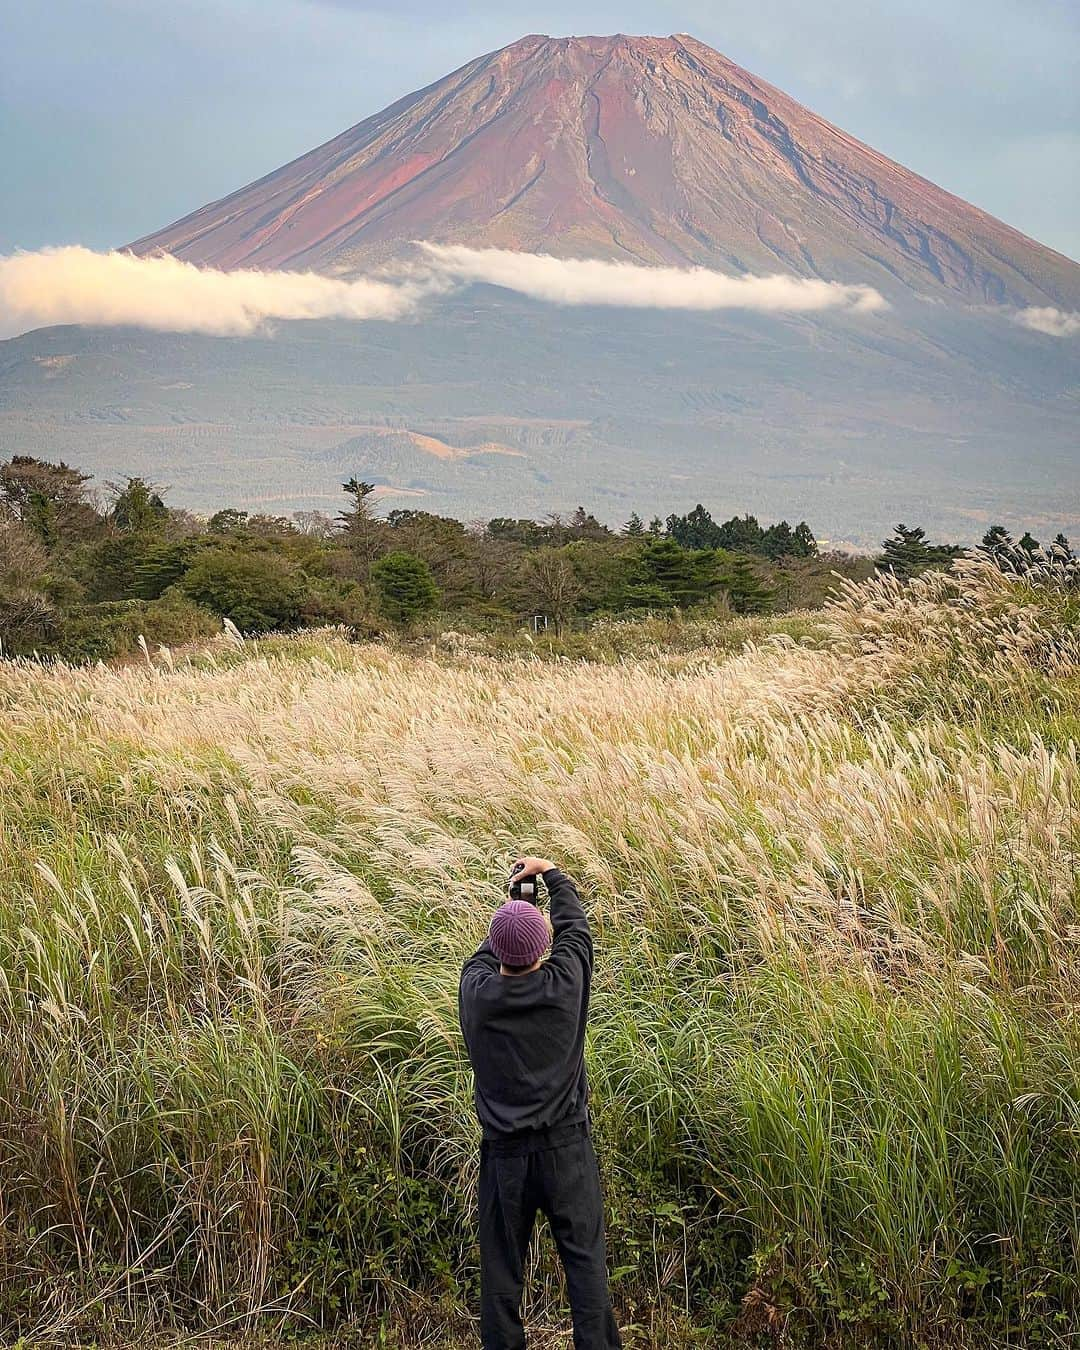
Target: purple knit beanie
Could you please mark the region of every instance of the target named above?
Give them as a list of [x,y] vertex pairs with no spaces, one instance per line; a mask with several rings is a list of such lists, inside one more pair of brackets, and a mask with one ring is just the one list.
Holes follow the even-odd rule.
[[492,950],[503,964],[515,966],[530,966],[544,955],[550,943],[550,930],[544,915],[532,903],[522,900],[509,900],[496,911],[491,920],[489,931],[489,942]]

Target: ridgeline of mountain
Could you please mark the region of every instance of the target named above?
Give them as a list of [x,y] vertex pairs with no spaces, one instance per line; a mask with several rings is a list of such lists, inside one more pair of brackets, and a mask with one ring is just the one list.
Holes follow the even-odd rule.
[[370,266],[404,253],[415,239],[487,247],[763,272],[780,271],[978,302],[1080,306],[1080,266],[874,151],[691,36],[550,38],[533,35],[473,61],[256,182],[131,245],[139,254],[160,250],[215,267],[306,268],[341,273]]

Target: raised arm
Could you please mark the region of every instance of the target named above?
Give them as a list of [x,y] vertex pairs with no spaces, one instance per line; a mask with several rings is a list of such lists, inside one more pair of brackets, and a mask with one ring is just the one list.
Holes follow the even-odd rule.
[[554,933],[553,948],[583,939],[587,940],[591,952],[591,932],[587,917],[575,884],[571,879],[556,866],[552,866],[541,874],[549,894],[550,917]]
[[554,936],[548,964],[553,967],[571,967],[576,963],[582,963],[587,977],[591,975],[593,964],[593,945],[589,923],[575,883],[550,860],[530,857],[518,860],[524,865],[517,876],[540,875],[548,890],[551,922]]

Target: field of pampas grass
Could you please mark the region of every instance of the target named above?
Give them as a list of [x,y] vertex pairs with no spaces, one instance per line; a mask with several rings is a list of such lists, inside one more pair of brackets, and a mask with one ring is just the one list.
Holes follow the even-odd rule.
[[[32,1344],[175,1344],[175,1338],[327,1334],[327,1345],[471,1347],[477,1276],[472,1217],[478,1138],[455,1006],[459,964],[481,938],[515,850],[552,855],[579,879],[595,926],[598,961],[588,1053],[618,1307],[629,1347],[747,1345],[1067,1346],[1080,1327],[1080,577],[1057,563],[1014,578],[975,558],[903,586],[888,577],[849,587],[803,641],[755,625],[746,644],[555,662],[474,652],[449,641],[419,652],[350,644],[333,631],[247,643],[233,633],[204,651],[151,653],[122,669],[0,662],[0,1337]],[[558,1270],[546,1241],[535,1252],[527,1309],[541,1347],[568,1345]]]

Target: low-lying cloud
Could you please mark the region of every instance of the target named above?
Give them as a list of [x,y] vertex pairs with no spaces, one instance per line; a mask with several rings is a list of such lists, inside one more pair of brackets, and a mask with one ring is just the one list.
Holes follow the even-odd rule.
[[[475,284],[492,285],[540,302],[559,305],[693,311],[746,310],[780,315],[835,311],[864,315],[889,308],[886,299],[874,287],[786,275],[732,275],[704,267],[682,268],[593,259],[561,259],[550,255],[419,242],[417,259],[364,277],[334,278],[311,272],[243,270],[227,271],[195,265],[165,254],[141,257],[125,252],[98,252],[76,245],[0,256],[0,338],[55,324],[128,325],[166,331],[240,337],[270,330],[276,322],[301,319],[402,320],[420,316],[425,303]],[[1027,329],[1061,340],[1080,335],[1080,313],[1033,305],[1019,310],[996,310]]]
[[656,309],[707,310],[738,309],[778,313],[801,313],[844,308],[862,313],[888,308],[885,299],[872,287],[784,275],[734,276],[702,267],[686,268],[645,266],[627,262],[562,258],[497,249],[474,249],[464,246],[421,243],[421,249],[432,266],[459,282],[483,283],[508,289],[533,298],[562,305],[597,305]]
[[481,282],[547,303],[698,311],[736,309],[775,313],[804,313],[836,309],[866,314],[887,307],[884,298],[871,287],[786,276],[733,276],[704,268],[654,267],[621,262],[563,259],[545,255],[424,243],[417,262],[368,277],[337,279],[310,272],[241,270],[223,271],[194,265],[167,255],[140,257],[124,252],[96,252],[76,245],[0,257],[0,337],[54,324],[129,325],[168,331],[240,336],[262,331],[277,321],[304,319],[399,320],[416,315],[425,300]]
[[272,321],[339,317],[358,320],[402,318],[414,311],[422,295],[430,293],[434,279],[390,281],[375,279],[338,280],[309,272],[223,271],[199,267],[167,255],[140,257],[124,252],[99,253],[76,245],[0,257],[0,332],[7,335],[53,324],[132,325],[160,330],[225,335],[247,335],[261,330]]
[[1080,313],[1071,313],[1052,307],[1028,307],[1018,312],[1014,317],[1016,322],[1029,329],[1058,338],[1066,338],[1080,333]]

